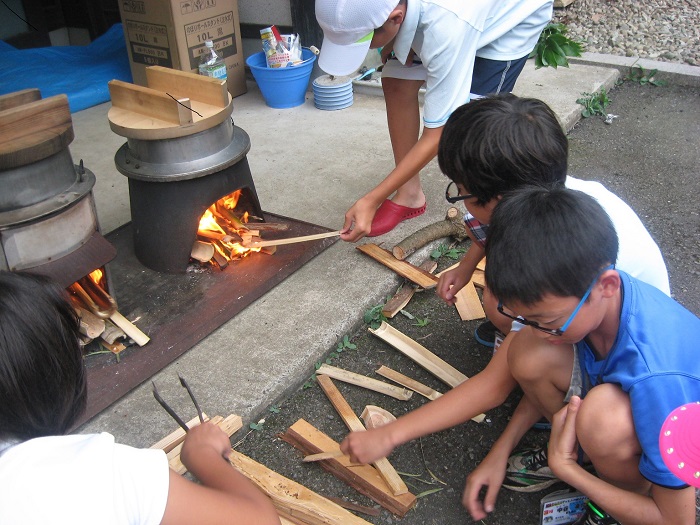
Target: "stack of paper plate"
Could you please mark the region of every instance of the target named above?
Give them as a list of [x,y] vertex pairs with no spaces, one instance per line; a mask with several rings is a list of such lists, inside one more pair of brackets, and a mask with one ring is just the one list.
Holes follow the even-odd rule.
[[332,77],[328,75],[323,75],[313,81],[314,104],[318,109],[327,110],[337,110],[346,108],[352,105],[353,101],[352,78],[344,76]]

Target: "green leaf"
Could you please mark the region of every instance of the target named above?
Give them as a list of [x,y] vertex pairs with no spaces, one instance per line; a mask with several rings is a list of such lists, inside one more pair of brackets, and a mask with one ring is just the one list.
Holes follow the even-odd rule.
[[427,490],[420,493],[416,495],[417,500],[418,499],[429,495],[435,493],[442,491],[443,489],[441,486],[440,488],[436,488]]
[[269,411],[276,414],[279,413],[281,409],[277,406],[275,405],[271,405],[273,406],[269,407]]

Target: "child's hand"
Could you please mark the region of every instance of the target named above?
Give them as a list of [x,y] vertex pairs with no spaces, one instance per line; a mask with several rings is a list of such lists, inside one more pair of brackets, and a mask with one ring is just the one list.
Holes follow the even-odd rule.
[[465,271],[461,269],[463,265],[461,263],[458,267],[444,273],[440,277],[436,289],[437,294],[448,304],[451,305],[455,305],[455,296],[471,279],[471,273],[465,275]]
[[356,242],[366,235],[370,233],[372,226],[372,221],[377,209],[374,205],[367,203],[366,199],[361,198],[346,212],[344,225],[341,231],[340,238],[349,242]]
[[188,432],[185,439],[181,453],[181,458],[186,465],[189,458],[206,450],[212,450],[218,455],[227,459],[231,450],[231,446],[229,438],[219,427],[209,422],[205,422],[191,428]]
[[[469,512],[473,520],[477,521],[485,519],[489,513],[495,509],[496,500],[505,476],[507,465],[507,456],[502,459],[493,454],[489,454],[473,472],[468,476],[462,500],[462,504]],[[480,494],[482,487],[487,487],[487,491],[482,503],[480,498]]]
[[552,421],[552,427],[549,444],[548,453],[548,460],[550,468],[557,477],[565,482],[565,476],[566,469],[571,467],[578,468],[578,445],[575,430],[576,416],[582,400],[577,396],[573,396],[568,404],[554,415]]
[[351,432],[343,441],[340,445],[341,451],[350,457],[351,461],[355,463],[369,464],[387,456],[393,451],[394,447],[389,436],[389,432],[386,426],[379,428],[365,431],[355,432]]

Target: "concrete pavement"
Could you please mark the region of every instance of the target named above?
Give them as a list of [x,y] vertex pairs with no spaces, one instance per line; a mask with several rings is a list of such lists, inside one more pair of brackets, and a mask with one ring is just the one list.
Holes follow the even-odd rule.
[[[183,415],[193,411],[176,378],[180,372],[191,384],[203,409],[210,415],[240,414],[246,423],[257,420],[265,409],[298,388],[311,375],[315,362],[362,322],[362,314],[396,289],[399,279],[389,270],[356,251],[355,246],[339,241],[209,336],[154,377],[162,394]],[[250,135],[252,144],[248,159],[263,210],[336,229],[342,226],[344,210],[382,179],[393,167],[383,101],[380,88],[357,89],[352,107],[332,113],[315,109],[311,92],[302,106],[286,110],[268,109],[256,85],[250,81],[248,93],[234,99],[233,121]],[[73,114],[76,139],[70,147],[75,163],[81,158],[98,179],[94,191],[99,220],[105,234],[130,220],[127,179],[117,172],[112,158],[125,139],[111,132],[107,119],[108,103]],[[612,87],[619,75],[618,69],[573,63],[570,69],[537,69],[529,62],[516,85],[516,94],[541,98],[551,105],[567,130],[575,124],[581,109],[575,102],[581,93]],[[81,427],[78,432],[111,432],[120,443],[141,447],[149,446],[174,428],[174,423],[154,401],[149,384],[142,384]],[[429,205],[426,214],[375,240],[390,247],[417,229],[443,218],[447,206],[443,196],[447,181],[433,160],[423,171],[421,176]]]

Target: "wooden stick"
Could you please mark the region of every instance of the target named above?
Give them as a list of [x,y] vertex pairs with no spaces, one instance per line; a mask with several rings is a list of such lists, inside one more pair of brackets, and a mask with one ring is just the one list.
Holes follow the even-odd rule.
[[79,329],[81,333],[92,339],[99,337],[105,331],[105,320],[98,317],[90,311],[83,307],[73,305],[76,311],[80,322]]
[[229,456],[230,462],[245,476],[269,496],[280,515],[296,523],[304,523],[310,525],[369,525],[369,523],[302,485],[275,472],[233,449]]
[[[409,492],[398,496],[394,495],[388,485],[382,478],[376,469],[369,465],[353,465],[348,456],[338,456],[319,463],[321,467],[366,496],[398,516],[403,516],[416,504],[416,497]],[[301,418],[285,432],[280,437],[305,454],[317,453],[323,451],[339,451],[339,444],[331,438]]]
[[[329,376],[325,375],[318,375],[317,380],[322,389],[332,404],[347,426],[352,431],[366,431],[365,427],[335,385]],[[374,465],[388,485],[394,495],[400,495],[408,492],[408,488],[393,467],[385,457],[374,462]]]
[[446,211],[445,219],[426,226],[410,235],[397,244],[392,250],[393,255],[399,260],[403,260],[416,250],[424,246],[430,242],[438,239],[451,236],[460,241],[467,238],[467,229],[462,218],[462,214],[456,207],[451,207]]
[[[186,434],[182,428],[179,427],[170,434],[149,447],[150,448],[163,450],[167,453],[184,441]],[[186,423],[189,428],[199,423],[199,418],[196,416]],[[209,417],[203,413],[205,421],[209,421]]]
[[405,401],[412,397],[413,392],[404,388],[400,388],[390,384],[365,376],[346,370],[325,364],[323,364],[316,370],[316,374],[324,374],[335,379],[358,386],[377,392]]
[[321,452],[305,456],[302,461],[305,462],[315,462],[334,458],[346,456],[341,450],[337,450],[335,451]]
[[289,238],[269,240],[265,240],[247,243],[244,241],[242,245],[247,248],[262,247],[274,246],[316,240],[340,235],[340,231],[333,231],[324,233],[309,235]]
[[485,275],[484,271],[477,268],[474,272],[472,276],[471,282],[477,287],[482,289],[486,288]]
[[455,295],[455,305],[462,321],[468,321],[478,319],[482,319],[486,316],[480,299],[477,293],[473,282],[470,281],[461,289]]
[[376,373],[418,393],[431,400],[436,399],[442,395],[441,393],[401,373],[383,365],[382,364]]
[[145,69],[148,87],[155,90],[165,92],[179,99],[188,98],[221,108],[225,108],[229,104],[226,82],[221,80],[196,74],[188,71],[182,71],[160,66],[150,66]]
[[[408,304],[416,292],[421,289],[415,284],[410,284],[405,280],[399,291],[396,292],[392,298],[388,300],[382,309],[382,314],[388,318],[392,318]],[[429,259],[419,266],[420,268],[429,272],[429,273],[433,273],[437,267],[437,262],[431,259]]]
[[451,387],[455,387],[469,378],[418,343],[383,321],[378,329],[374,330],[370,328],[369,331],[392,346],[424,368]]
[[116,311],[110,316],[111,321],[115,323],[120,328],[132,339],[140,346],[143,346],[149,342],[150,338],[132,323],[125,318],[122,314]]
[[413,282],[424,289],[430,289],[435,287],[438,281],[438,278],[426,271],[407,262],[396,259],[392,253],[372,243],[368,243],[357,247],[357,249],[386,266],[401,276]]
[[375,517],[380,515],[380,509],[371,507],[368,507],[344,500],[345,499],[334,497],[329,496],[326,498],[344,508],[357,512],[363,513]]

